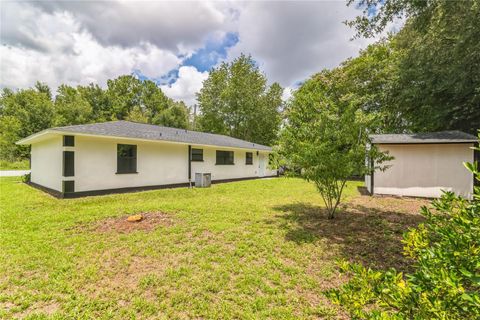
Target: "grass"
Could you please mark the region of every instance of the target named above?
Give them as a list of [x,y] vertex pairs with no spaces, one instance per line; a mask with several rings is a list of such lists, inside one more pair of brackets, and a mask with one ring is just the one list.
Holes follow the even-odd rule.
[[0,170],[29,170],[29,160],[24,160],[12,162],[4,160],[0,160]]
[[[301,180],[285,178],[249,181],[217,185],[207,189],[176,189],[66,200],[59,200],[21,183],[18,178],[1,178],[0,186],[0,318],[60,319],[71,318],[92,319],[203,318],[207,319],[308,318],[344,318],[345,314],[325,298],[321,292],[341,284],[336,267],[336,259],[345,259],[366,262],[373,266],[407,265],[401,256],[400,236],[407,227],[418,223],[418,216],[405,211],[403,199],[359,199],[357,188],[360,182],[349,182],[345,194],[349,202],[334,221],[327,220],[322,210],[321,198],[312,185]],[[103,227],[116,218],[140,212],[161,212],[169,221],[150,231],[142,230],[123,233]]]

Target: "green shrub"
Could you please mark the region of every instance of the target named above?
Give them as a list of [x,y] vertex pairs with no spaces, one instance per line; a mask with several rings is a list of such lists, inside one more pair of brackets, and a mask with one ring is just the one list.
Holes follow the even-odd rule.
[[31,173],[28,173],[22,176],[22,181],[25,183],[29,183],[31,180]]
[[[360,265],[343,262],[340,266],[341,271],[347,273],[350,277],[349,281],[339,289],[329,291],[326,295],[336,303],[345,306],[353,319],[478,319],[480,312],[480,187],[475,187],[473,200],[467,200],[446,191],[441,198],[433,201],[431,208],[423,207],[421,214],[427,219],[416,228],[408,231],[404,237],[404,254],[413,260],[412,273],[404,274],[394,269],[386,271],[377,271],[366,268]],[[464,165],[480,180],[477,163]]]

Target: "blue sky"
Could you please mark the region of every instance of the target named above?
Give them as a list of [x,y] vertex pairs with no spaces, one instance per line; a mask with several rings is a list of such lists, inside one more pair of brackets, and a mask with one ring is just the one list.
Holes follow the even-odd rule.
[[170,85],[176,82],[179,76],[179,69],[183,66],[191,66],[200,72],[204,72],[208,71],[226,58],[228,49],[236,45],[239,41],[238,34],[233,32],[228,32],[221,38],[209,36],[207,39],[204,46],[195,51],[190,55],[186,57],[178,56],[183,61],[177,67],[158,77],[149,77],[143,74],[141,70],[137,69],[133,70],[132,74],[136,76],[141,80],[151,80],[160,85]]

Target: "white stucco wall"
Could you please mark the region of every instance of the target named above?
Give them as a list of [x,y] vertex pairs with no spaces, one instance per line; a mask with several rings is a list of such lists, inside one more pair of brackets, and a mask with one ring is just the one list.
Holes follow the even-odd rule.
[[62,136],[53,136],[46,140],[36,143],[31,146],[31,181],[42,186],[58,191],[62,191],[62,165],[63,157]]
[[[120,188],[150,186],[183,183],[188,182],[188,145],[160,142],[139,141],[79,136],[75,136],[75,192]],[[192,162],[192,181],[194,181],[196,172],[212,172],[212,180],[233,179],[259,176],[259,160],[256,154],[256,150],[251,150],[254,154],[254,165],[245,165],[245,152],[249,150],[218,147],[197,146],[192,145],[193,148],[200,148],[204,150],[204,162]],[[117,144],[137,144],[137,174],[116,174],[117,168]],[[235,165],[215,165],[216,157],[216,150],[234,150]],[[265,175],[274,175],[276,171],[267,170],[268,155],[264,154]]]
[[[212,180],[217,180],[241,178],[252,177],[260,177],[262,172],[260,165],[260,158],[263,157],[267,160],[263,162],[264,172],[263,176],[275,175],[276,171],[273,173],[267,169],[268,162],[268,154],[261,152],[257,155],[256,150],[232,149],[220,147],[192,146],[192,148],[196,148],[203,149],[204,162],[192,162],[192,180],[193,180],[196,172],[208,172],[212,174]],[[233,150],[234,152],[234,165],[216,165],[216,150],[226,150],[224,151]],[[246,163],[246,152],[253,152],[253,165],[247,165]]]
[[377,170],[374,175],[374,193],[405,196],[432,197],[437,197],[441,196],[443,190],[452,191],[462,196],[470,198],[473,190],[473,175],[463,166],[463,162],[472,162],[474,155],[472,148],[473,144],[416,144],[402,145],[398,145],[380,145],[378,146],[381,151],[387,151],[395,158],[387,164],[392,166],[383,172]]

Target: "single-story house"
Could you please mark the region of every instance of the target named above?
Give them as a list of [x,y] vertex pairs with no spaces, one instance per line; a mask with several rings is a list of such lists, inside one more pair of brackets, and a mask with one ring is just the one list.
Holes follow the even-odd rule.
[[20,140],[16,144],[31,145],[31,184],[59,197],[72,197],[191,185],[196,173],[211,173],[212,183],[275,176],[277,171],[268,168],[270,147],[245,141],[227,136],[125,121],[113,121],[100,123],[59,127],[47,129]]
[[[380,151],[389,153],[394,159],[382,164],[390,166],[384,171],[376,170],[372,175],[365,177],[365,183],[368,190],[371,194],[376,194],[436,198],[441,196],[442,190],[451,191],[467,198],[472,198],[475,181],[472,173],[464,167],[463,162],[472,162],[478,158],[478,153],[472,149],[478,140],[475,136],[458,131],[446,131],[442,132],[410,134],[382,134],[370,136],[371,143],[377,146]],[[369,162],[373,167],[374,163]]]

